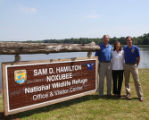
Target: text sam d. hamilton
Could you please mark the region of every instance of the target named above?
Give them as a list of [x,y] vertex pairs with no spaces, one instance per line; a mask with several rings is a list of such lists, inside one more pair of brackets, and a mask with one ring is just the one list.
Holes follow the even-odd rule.
[[[63,66],[54,68],[50,68],[34,69],[33,72],[35,77],[38,76],[46,75],[46,83],[48,84],[43,84],[39,86],[30,87],[26,87],[24,91],[25,91],[25,94],[31,94],[35,93],[32,98],[33,98],[33,102],[34,101],[45,99],[58,95],[63,95],[65,94],[74,92],[79,91],[83,89],[83,86],[86,82],[87,84],[88,79],[87,78],[79,79],[73,79],[73,73],[74,71],[78,71],[78,72],[82,70],[82,66],[80,65],[74,65],[72,66]],[[80,86],[74,87],[71,85],[76,85],[78,84],[83,84]],[[43,92],[45,91],[49,91],[45,93],[40,93],[38,92]],[[58,88],[61,88],[59,91]],[[67,87],[67,89],[64,88]],[[37,93],[39,94],[36,94]]]

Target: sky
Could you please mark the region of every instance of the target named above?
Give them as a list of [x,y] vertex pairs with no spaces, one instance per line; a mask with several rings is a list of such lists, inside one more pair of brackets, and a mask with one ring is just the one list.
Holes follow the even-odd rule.
[[93,38],[101,38],[104,34],[108,34],[110,37],[135,36],[139,36],[149,32],[149,0],[0,0],[0,41],[13,41],[36,40],[53,39],[76,38],[84,37]]

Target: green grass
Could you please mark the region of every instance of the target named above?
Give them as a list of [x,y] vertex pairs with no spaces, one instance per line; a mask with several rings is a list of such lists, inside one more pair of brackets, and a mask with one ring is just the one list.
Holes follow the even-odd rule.
[[[131,80],[132,100],[127,100],[123,97],[120,99],[113,97],[109,98],[105,97],[99,99],[97,94],[85,96],[77,99],[71,100],[53,105],[33,110],[6,117],[5,118],[6,119],[11,119],[32,120],[148,120],[149,118],[149,69],[141,69],[139,70],[140,76],[140,80],[143,88],[144,98],[145,98],[144,102],[139,102],[138,98],[137,98],[134,86],[134,83],[132,79]],[[4,110],[3,109],[2,100],[2,96],[0,96],[0,111]],[[125,95],[124,85],[124,81],[123,83],[122,94]],[[0,118],[4,119],[4,117],[2,117],[2,112]]]

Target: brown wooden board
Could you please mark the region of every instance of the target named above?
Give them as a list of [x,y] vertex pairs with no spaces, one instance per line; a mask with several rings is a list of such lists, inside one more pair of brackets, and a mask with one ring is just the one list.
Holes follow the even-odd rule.
[[2,63],[3,79],[3,84],[4,106],[4,111],[5,115],[13,114],[40,107],[49,105],[67,100],[72,99],[86,95],[91,94],[96,92],[97,86],[97,72],[98,68],[97,57],[89,57],[91,58],[85,57],[87,58],[76,58],[68,59],[52,60],[32,61],[20,62]]

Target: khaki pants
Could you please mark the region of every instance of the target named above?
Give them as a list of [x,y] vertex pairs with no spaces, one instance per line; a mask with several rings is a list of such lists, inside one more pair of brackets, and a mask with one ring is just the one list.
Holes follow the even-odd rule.
[[111,63],[104,63],[100,62],[99,65],[99,96],[102,96],[104,92],[104,79],[106,76],[107,90],[107,95],[111,95]]
[[140,82],[139,81],[138,68],[136,64],[134,65],[126,64],[125,63],[124,68],[125,82],[126,94],[130,94],[130,85],[129,87],[130,73],[131,73],[135,84],[136,92],[137,90],[137,95],[139,98],[143,96],[142,88]]

